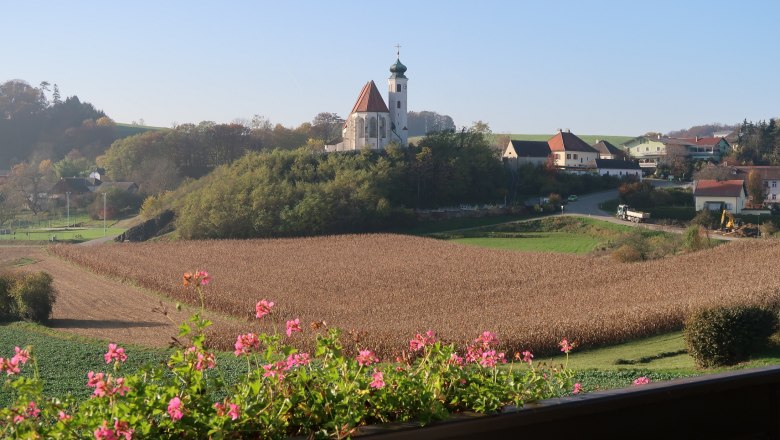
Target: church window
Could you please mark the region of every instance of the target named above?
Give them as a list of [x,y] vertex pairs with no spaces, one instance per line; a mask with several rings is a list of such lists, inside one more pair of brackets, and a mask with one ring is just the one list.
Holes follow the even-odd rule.
[[385,118],[381,118],[379,119],[380,129],[380,134],[381,138],[386,138],[386,122]]
[[358,137],[365,136],[364,120],[360,117],[356,117],[356,134]]
[[370,120],[369,127],[367,127],[369,132],[368,137],[371,138],[376,138],[377,136],[377,118],[375,117],[371,117]]
[[400,110],[401,106],[401,102],[399,101],[397,101],[397,108],[399,108]]
[[402,86],[401,84],[397,84],[396,87],[396,92],[401,92],[402,90]]

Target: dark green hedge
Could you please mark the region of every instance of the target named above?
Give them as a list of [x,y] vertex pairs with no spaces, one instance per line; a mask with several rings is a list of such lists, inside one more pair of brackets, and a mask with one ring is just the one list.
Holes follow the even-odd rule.
[[685,337],[688,351],[698,365],[702,367],[709,367],[733,364],[746,359],[753,353],[767,343],[768,338],[778,329],[778,315],[775,311],[753,306],[744,306],[740,307],[721,307],[701,311],[692,315],[686,320],[685,329]]
[[52,286],[53,279],[48,273],[40,272],[36,273],[16,274],[0,274],[0,320],[25,320],[39,322],[44,322],[49,319],[56,298],[56,294]]

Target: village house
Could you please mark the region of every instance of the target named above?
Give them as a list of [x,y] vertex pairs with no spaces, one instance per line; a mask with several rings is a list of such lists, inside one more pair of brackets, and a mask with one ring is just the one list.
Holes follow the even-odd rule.
[[599,159],[623,159],[627,157],[624,151],[605,140],[598,140],[592,147],[599,152]]
[[604,176],[610,176],[628,179],[642,180],[642,170],[637,161],[633,160],[607,159],[596,159],[595,162],[598,174]]
[[524,165],[544,165],[548,162],[551,151],[547,141],[534,141],[510,140],[503,155],[503,160],[510,168],[515,169]]
[[745,186],[745,180],[700,180],[694,181],[694,187],[693,194],[695,201],[696,211],[707,210],[720,212],[725,209],[735,214],[739,213],[744,209],[747,198],[747,194]]
[[560,169],[576,171],[595,168],[595,161],[599,156],[599,152],[568,130],[559,130],[557,134],[547,141],[553,156],[553,163]]
[[504,151],[502,158],[509,167],[514,169],[525,164],[543,165],[549,163],[561,170],[578,173],[591,172],[595,170],[595,161],[599,156],[599,152],[574,134],[569,131],[559,130],[557,134],[552,137],[547,141],[510,141]]
[[722,156],[728,152],[731,148],[728,142],[723,138],[708,137],[680,138],[671,138],[658,135],[654,136],[639,136],[622,144],[623,149],[633,158],[637,159],[642,168],[655,168],[670,157],[676,155],[692,160],[704,160],[714,162],[719,162]]
[[747,182],[751,172],[757,173],[763,181],[765,192],[765,198],[763,203],[770,204],[780,203],[780,166],[730,166],[731,172],[731,178],[736,179],[742,179]]

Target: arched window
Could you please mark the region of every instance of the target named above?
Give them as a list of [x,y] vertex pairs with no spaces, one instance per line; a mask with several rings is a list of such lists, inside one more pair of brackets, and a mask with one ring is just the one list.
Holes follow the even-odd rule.
[[386,119],[383,117],[379,119],[379,126],[380,134],[381,138],[386,138]]
[[364,121],[362,117],[358,117],[356,118],[355,127],[355,131],[356,137],[365,137]]
[[369,134],[368,137],[371,138],[376,138],[377,136],[377,121],[376,117],[371,117],[368,129]]

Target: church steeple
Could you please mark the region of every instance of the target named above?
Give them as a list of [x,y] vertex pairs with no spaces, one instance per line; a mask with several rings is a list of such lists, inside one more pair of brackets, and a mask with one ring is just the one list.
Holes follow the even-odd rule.
[[391,140],[399,143],[404,147],[408,145],[407,105],[407,84],[408,78],[404,75],[408,68],[400,62],[400,45],[397,45],[397,61],[389,67],[391,74],[388,81],[389,87],[388,97],[392,135]]

